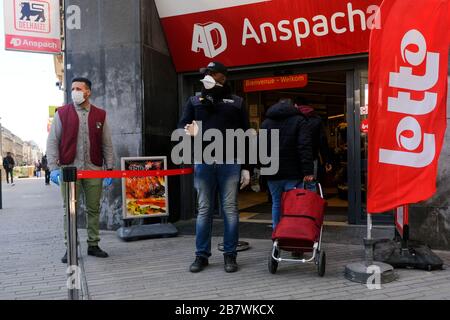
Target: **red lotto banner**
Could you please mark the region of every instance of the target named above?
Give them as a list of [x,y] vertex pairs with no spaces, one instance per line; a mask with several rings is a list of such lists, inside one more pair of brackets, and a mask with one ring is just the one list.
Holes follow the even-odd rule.
[[381,29],[374,29],[371,34],[369,56],[369,132],[368,205],[367,209],[369,213],[381,213],[406,204],[415,203],[428,199],[435,193],[438,162],[446,128],[446,112],[449,33],[448,0],[385,0],[381,7]]

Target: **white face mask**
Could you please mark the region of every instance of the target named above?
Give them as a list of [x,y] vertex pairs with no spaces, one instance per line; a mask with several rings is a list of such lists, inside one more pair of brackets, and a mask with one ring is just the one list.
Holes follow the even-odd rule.
[[217,85],[218,86],[222,86],[222,85],[216,82],[214,78],[210,75],[207,75],[203,78],[205,79],[200,80],[203,84],[205,88],[205,89],[209,90],[213,88]]
[[84,102],[85,102],[84,93],[81,91],[72,91],[71,95],[72,99],[72,100],[75,104],[80,105]]

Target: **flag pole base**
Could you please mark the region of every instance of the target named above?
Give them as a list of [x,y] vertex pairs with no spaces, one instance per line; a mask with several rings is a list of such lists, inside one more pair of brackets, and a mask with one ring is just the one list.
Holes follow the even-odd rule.
[[345,278],[348,280],[359,283],[367,284],[373,282],[372,279],[375,274],[380,273],[374,277],[382,284],[388,283],[397,279],[394,269],[391,265],[381,262],[377,261],[373,261],[373,248],[375,240],[366,238],[364,239],[365,253],[365,261],[348,264],[345,268]]
[[345,278],[350,281],[360,283],[367,284],[368,282],[373,283],[368,279],[376,273],[380,273],[379,275],[380,283],[383,284],[391,282],[398,278],[394,272],[394,268],[390,265],[382,262],[374,261],[370,266],[371,268],[368,267],[365,262],[359,262],[348,264],[345,268]]

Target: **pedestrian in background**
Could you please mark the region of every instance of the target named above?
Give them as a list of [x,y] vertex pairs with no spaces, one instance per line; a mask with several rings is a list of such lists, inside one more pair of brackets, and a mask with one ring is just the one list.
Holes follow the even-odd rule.
[[44,170],[45,176],[45,185],[50,185],[50,171],[48,165],[47,155],[44,155],[42,158],[41,162],[42,170]]
[[11,185],[14,186],[13,174],[13,170],[15,166],[15,162],[12,156],[11,152],[7,152],[7,156],[3,158],[3,167],[6,173],[7,184],[10,184],[9,179],[11,179]]
[[[105,111],[90,103],[92,83],[88,78],[74,78],[72,82],[72,103],[59,108],[53,121],[47,142],[48,165],[51,171],[51,180],[59,185],[60,178],[60,168],[68,166],[75,167],[79,170],[112,170],[114,162],[111,134]],[[82,179],[77,181],[77,195],[84,194],[87,214],[88,255],[103,258],[109,257],[107,253],[98,246],[100,240],[99,231],[100,202],[102,193],[102,179]],[[65,236],[65,242],[67,246],[67,229],[66,216],[64,216]],[[65,190],[65,184],[61,184],[63,199],[66,195]],[[67,250],[61,262],[67,263]],[[105,179],[104,183],[111,184],[111,179]]]
[[39,159],[38,162],[35,163],[35,175],[38,179],[39,178],[41,177],[41,173],[42,165]]
[[[309,105],[308,100],[302,97],[297,97],[294,101],[296,108],[308,119],[306,124],[311,135],[312,143],[312,149],[314,161],[314,177],[316,181],[320,181],[324,175],[324,171],[327,173],[332,170],[331,160],[329,149],[328,141],[324,126],[321,117],[315,112],[314,108]],[[316,182],[315,182],[305,184],[305,188],[316,192]]]

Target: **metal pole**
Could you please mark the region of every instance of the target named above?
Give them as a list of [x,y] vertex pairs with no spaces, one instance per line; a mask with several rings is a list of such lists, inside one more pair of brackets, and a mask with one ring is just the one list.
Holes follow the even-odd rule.
[[78,242],[77,235],[77,210],[76,189],[77,171],[76,167],[67,167],[62,169],[62,179],[65,186],[67,221],[67,258],[69,279],[68,282],[68,296],[69,300],[79,300],[79,295],[81,279],[80,269],[78,265],[78,255],[77,246]]
[[393,267],[391,265],[378,261],[374,261],[374,247],[375,241],[372,237],[372,217],[370,213],[367,213],[367,236],[364,240],[365,261],[348,264],[345,269],[345,277],[349,280],[356,282],[363,283],[368,285],[372,275],[374,271],[370,271],[369,267],[375,267],[379,270],[374,272],[379,273],[380,284],[390,282],[395,280],[396,278]]
[[370,213],[367,213],[367,239],[370,240],[372,239],[372,217]]
[[402,243],[402,249],[404,250],[408,250],[409,232],[409,210],[408,205],[404,205],[403,208],[403,226]]
[[373,265],[373,248],[374,242],[372,238],[372,217],[370,213],[367,213],[367,237],[368,238],[364,239],[366,264],[367,267]]

